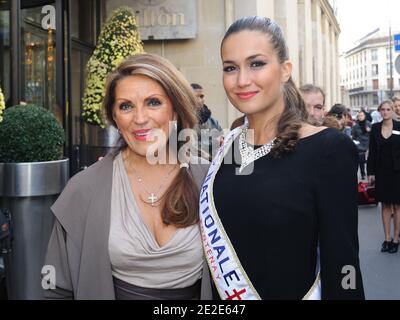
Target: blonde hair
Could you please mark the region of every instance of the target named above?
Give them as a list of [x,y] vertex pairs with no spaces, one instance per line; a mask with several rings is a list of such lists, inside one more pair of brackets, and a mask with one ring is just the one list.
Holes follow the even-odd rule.
[[382,101],[378,108],[378,111],[381,111],[381,109],[383,106],[383,105],[387,104],[391,107],[392,111],[394,109],[394,105],[392,101],[393,100],[385,100],[383,101]]

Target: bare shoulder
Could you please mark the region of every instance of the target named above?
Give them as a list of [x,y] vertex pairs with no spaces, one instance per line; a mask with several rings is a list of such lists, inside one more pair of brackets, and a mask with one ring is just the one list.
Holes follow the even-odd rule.
[[304,138],[311,136],[320,132],[327,129],[329,127],[321,126],[315,126],[305,123],[303,123],[301,128],[300,131],[300,137],[301,139]]

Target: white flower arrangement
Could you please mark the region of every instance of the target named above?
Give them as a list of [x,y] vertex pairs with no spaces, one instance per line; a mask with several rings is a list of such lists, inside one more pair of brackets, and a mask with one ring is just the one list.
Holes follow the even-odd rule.
[[5,103],[4,96],[0,87],[0,122],[2,122],[3,118],[2,116],[5,109]]
[[107,75],[118,66],[119,63],[129,56],[138,54],[144,52],[133,11],[127,7],[120,7],[113,12],[111,16],[104,25],[99,37],[97,46],[87,65],[87,82],[83,99],[83,118],[87,123],[100,126],[105,127],[102,110],[102,102],[104,97],[105,83]]

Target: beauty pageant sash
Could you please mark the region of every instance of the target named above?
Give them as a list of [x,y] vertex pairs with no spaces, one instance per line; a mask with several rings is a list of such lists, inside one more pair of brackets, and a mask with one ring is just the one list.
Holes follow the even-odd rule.
[[[213,186],[215,177],[222,163],[224,158],[233,142],[237,138],[243,127],[238,127],[230,132],[224,140],[224,142],[210,166],[208,173],[201,189],[200,198],[200,214],[201,230],[203,246],[206,257],[215,285],[222,300],[262,300],[252,284],[243,268],[227,234],[226,233],[220,220],[214,203],[213,194]],[[321,300],[320,262],[318,249],[317,256],[316,281],[302,300]]]

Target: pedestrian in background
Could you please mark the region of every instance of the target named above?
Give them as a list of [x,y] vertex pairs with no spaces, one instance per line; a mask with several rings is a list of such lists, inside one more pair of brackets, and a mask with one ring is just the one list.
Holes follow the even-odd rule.
[[220,146],[221,138],[223,135],[223,130],[216,119],[212,117],[212,112],[205,103],[205,95],[204,90],[202,86],[196,83],[192,83],[191,86],[194,92],[197,102],[196,107],[196,111],[198,118],[198,129],[197,127],[198,135],[199,149],[203,152],[199,155],[204,155],[208,160],[212,160],[213,157]]
[[[304,101],[292,78],[292,67],[282,29],[273,21],[264,17],[253,16],[240,19],[230,26],[223,39],[221,46],[221,54],[223,65],[223,85],[230,101],[236,109],[246,115],[244,124],[231,131],[225,138],[219,153],[214,159],[202,188],[200,207],[204,244],[209,255],[209,261],[215,284],[221,299],[363,299],[364,295],[358,256],[357,211],[357,154],[355,146],[349,138],[335,129],[310,125]],[[356,288],[346,290],[343,286],[343,266],[354,266]]]
[[352,117],[352,113],[350,108],[346,107],[347,112],[345,116],[346,117],[346,121],[345,126],[344,133],[351,138],[352,138],[352,129],[354,125],[354,121]]
[[358,151],[359,159],[359,166],[361,177],[364,180],[366,177],[366,155],[369,145],[369,140],[371,129],[371,124],[366,118],[365,112],[361,110],[362,111],[358,111],[356,124],[352,127],[352,138],[356,145]]
[[395,97],[392,99],[394,106],[394,120],[399,121],[400,121],[400,99],[399,97]]
[[[371,185],[375,182],[376,190],[376,199],[382,203],[382,217],[385,239],[381,248],[382,252],[394,253],[398,251],[399,242],[400,220],[400,123],[393,120],[393,116],[394,110],[392,101],[386,100],[381,103],[378,109],[383,119],[382,123],[373,124],[371,131],[367,167],[368,177]],[[394,233],[393,238],[390,236],[392,216],[393,214]]]
[[383,120],[381,114],[378,110],[374,110],[371,114],[372,120],[371,124],[373,124],[381,122]]
[[315,85],[311,84],[306,84],[298,88],[305,103],[307,113],[309,117],[308,122],[313,125],[319,126],[322,125],[325,114],[325,94],[323,90],[319,87]]
[[342,132],[344,132],[346,127],[347,121],[347,109],[344,105],[340,104],[336,104],[334,105],[333,105],[326,115],[327,116],[331,116],[336,118],[339,123],[339,130]]
[[362,107],[361,110],[362,111],[365,113],[366,119],[367,120],[371,123],[372,123],[373,119],[372,120],[372,116],[370,112],[368,112],[367,107]]

